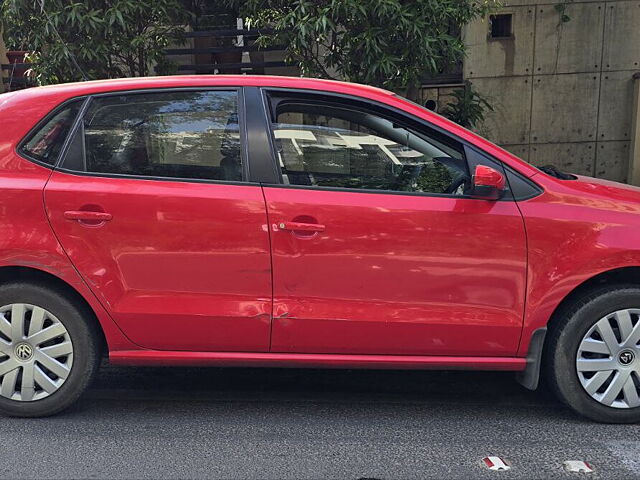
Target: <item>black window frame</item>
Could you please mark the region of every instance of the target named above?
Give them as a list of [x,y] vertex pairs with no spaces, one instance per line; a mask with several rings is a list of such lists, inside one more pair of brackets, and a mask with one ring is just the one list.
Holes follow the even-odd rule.
[[[166,181],[190,183],[200,183],[234,185],[256,185],[260,183],[251,179],[251,169],[248,148],[244,91],[242,86],[201,86],[193,87],[147,88],[127,90],[117,90],[88,95],[84,104],[69,134],[63,149],[53,170],[68,174],[91,177],[133,179],[155,181]],[[240,156],[242,164],[243,180],[225,180],[182,177],[139,175],[82,171],[66,168],[62,166],[66,157],[69,152],[72,141],[77,133],[83,118],[93,99],[117,96],[142,94],[190,92],[219,91],[235,92],[237,96],[237,109],[240,134]]]
[[[373,114],[379,115],[382,110],[387,118],[397,118],[404,124],[419,131],[425,129],[449,140],[453,143],[460,145],[464,151],[464,159],[472,176],[473,170],[470,158],[471,151],[477,162],[480,157],[492,166],[501,170],[507,180],[509,187],[508,191],[497,201],[521,201],[536,197],[544,191],[541,187],[512,168],[481,149],[472,143],[463,139],[440,127],[391,105],[362,97],[334,92],[328,92],[320,90],[273,87],[260,87],[262,103],[266,126],[269,130],[268,139],[272,168],[277,174],[274,181],[263,183],[264,187],[273,187],[347,192],[367,194],[396,195],[458,199],[486,200],[466,194],[460,195],[425,192],[414,192],[338,187],[299,185],[285,184],[277,157],[277,150],[274,139],[273,122],[273,111],[269,96],[275,94],[284,97],[288,94],[292,96],[301,96],[327,97],[335,99],[333,103],[348,102],[358,105]],[[520,187],[516,193],[512,190],[511,185],[516,178]],[[523,188],[524,184],[530,188]]]

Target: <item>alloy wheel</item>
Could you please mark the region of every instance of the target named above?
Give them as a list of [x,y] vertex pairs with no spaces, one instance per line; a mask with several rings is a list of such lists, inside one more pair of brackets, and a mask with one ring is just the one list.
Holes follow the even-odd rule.
[[73,362],[73,345],[67,329],[52,313],[38,306],[20,303],[0,307],[0,397],[20,401],[33,401],[42,399],[56,392],[64,383],[70,374]]
[[583,338],[578,348],[576,366],[579,379],[584,389],[593,399],[606,406],[617,408],[631,408],[640,407],[640,309],[624,309],[612,313],[602,318],[592,326]]

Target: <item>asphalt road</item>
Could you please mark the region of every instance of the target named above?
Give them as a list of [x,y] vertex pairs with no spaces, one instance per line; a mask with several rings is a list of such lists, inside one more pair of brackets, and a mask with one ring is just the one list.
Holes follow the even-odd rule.
[[[0,478],[265,478],[310,479],[483,478],[640,478],[640,426],[600,425],[581,419],[544,392],[527,392],[505,373],[243,369],[129,368],[105,367],[91,391],[69,412],[47,419],[0,418]],[[565,460],[587,460],[596,470],[592,474],[567,474],[561,466]],[[492,472],[480,463],[486,455],[499,455],[512,465],[510,471]]]

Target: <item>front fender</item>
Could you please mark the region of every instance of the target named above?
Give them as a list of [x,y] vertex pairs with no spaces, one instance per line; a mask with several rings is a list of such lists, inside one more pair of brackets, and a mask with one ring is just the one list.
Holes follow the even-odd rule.
[[564,191],[562,195],[546,192],[539,197],[519,204],[526,225],[528,248],[527,292],[522,334],[517,356],[526,356],[533,332],[546,326],[555,310],[569,294],[586,282],[601,274],[628,267],[640,267],[640,205],[634,203],[614,202],[607,199],[587,198],[583,195],[569,195]]

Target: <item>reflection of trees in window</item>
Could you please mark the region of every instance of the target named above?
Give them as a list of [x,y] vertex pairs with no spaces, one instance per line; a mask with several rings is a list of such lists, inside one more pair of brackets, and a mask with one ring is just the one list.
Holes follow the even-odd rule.
[[[202,92],[179,92],[126,95],[104,97],[96,100],[85,118],[85,129],[89,167],[98,171],[154,175],[163,170],[157,170],[154,165],[209,167],[219,167],[224,159],[240,164],[239,130],[236,93],[220,91]],[[210,178],[214,171],[209,171],[204,178]],[[190,176],[196,175],[194,170]]]

